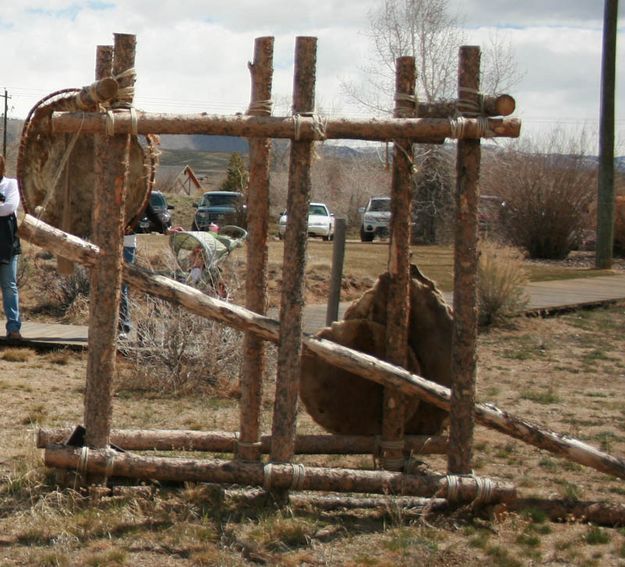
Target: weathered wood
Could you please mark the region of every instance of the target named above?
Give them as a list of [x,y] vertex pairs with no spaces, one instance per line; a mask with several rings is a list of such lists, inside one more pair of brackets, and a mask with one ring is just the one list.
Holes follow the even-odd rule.
[[[247,227],[248,233],[247,254],[246,307],[252,311],[265,315],[266,305],[268,251],[267,244],[269,209],[270,159],[271,139],[254,138],[249,140],[249,166],[250,178],[247,190]],[[240,377],[241,396],[240,403],[240,429],[241,435],[238,456],[246,460],[257,460],[261,457],[257,445],[260,431],[260,414],[263,382],[266,370],[266,357],[263,342],[253,333],[247,332],[244,337],[243,348],[243,359]],[[271,110],[268,104],[272,96],[273,50],[274,41],[272,37],[256,38],[253,64],[249,65],[252,83],[251,101],[248,113],[252,115],[270,114]]]
[[[479,140],[459,140],[457,148],[457,175],[455,200],[454,247],[454,317],[452,351],[452,372],[453,376],[450,419],[450,441],[448,455],[448,472],[455,474],[469,474],[472,469],[475,393],[477,366],[477,325],[478,319],[477,290],[479,181],[481,152]],[[462,46],[459,54],[458,98],[463,101],[463,107],[476,109],[469,116],[475,116],[479,111],[478,94],[479,90],[480,52],[478,47]]]
[[491,502],[512,502],[516,497],[516,488],[509,483],[471,476],[453,477],[442,475],[414,475],[383,471],[311,467],[295,464],[267,464],[239,461],[201,460],[140,456],[129,453],[121,453],[110,449],[98,450],[85,448],[49,447],[44,451],[44,461],[46,466],[108,476],[161,481],[214,482],[224,484],[241,484],[249,486],[261,486],[268,490],[315,490],[322,491],[444,497],[457,502],[486,501]]
[[[303,296],[307,243],[308,217],[311,189],[311,170],[313,151],[313,142],[294,140],[291,144],[287,205],[287,221],[284,250],[280,316],[280,337],[278,347],[277,374],[272,426],[272,441],[271,460],[275,462],[287,462],[292,459],[296,434],[299,379],[301,371]],[[297,37],[296,42],[292,108],[295,114],[313,113],[315,105],[316,53],[317,40],[313,37]]]
[[86,110],[92,109],[95,104],[112,100],[117,96],[119,88],[117,81],[111,77],[106,76],[87,86],[83,87],[76,96],[77,105]]
[[[508,116],[514,112],[516,104],[515,100],[512,96],[505,94],[494,96],[486,95],[481,98],[481,103],[480,112],[487,116]],[[448,101],[419,103],[417,107],[417,116],[421,118],[429,117],[430,118],[453,117],[457,112],[457,100],[450,100]]]
[[[137,133],[142,134],[195,134],[286,139],[298,139],[302,141],[333,139],[353,139],[385,141],[389,139],[406,139],[415,142],[449,138],[452,134],[452,127],[448,118],[378,119],[322,119],[310,116],[286,117],[236,115],[232,116],[200,114],[177,115],[137,112]],[[102,133],[106,131],[106,116],[98,113],[54,112],[51,121],[53,132],[58,133],[80,131],[84,133]],[[488,118],[487,127],[490,137],[519,137],[521,122],[513,118]],[[483,135],[482,126],[477,119],[468,119],[464,125],[464,139],[476,139]],[[115,115],[114,133],[132,133],[132,121],[130,115]]]
[[[406,367],[408,354],[408,315],[410,311],[409,291],[410,273],[410,239],[412,174],[414,166],[412,144],[408,141],[397,139],[394,143],[393,164],[391,188],[391,216],[388,270],[390,279],[387,300],[387,314],[385,336],[386,360],[397,366]],[[403,443],[405,416],[405,404],[402,394],[395,388],[385,387],[384,394],[382,428],[382,464],[386,470],[402,470],[404,462]],[[416,73],[414,57],[399,57],[396,62],[396,86],[394,117],[399,118],[415,117],[415,89]]]
[[422,518],[429,513],[443,513],[449,511],[450,507],[449,502],[442,498],[427,498],[392,496],[386,497],[381,496],[373,497],[354,497],[339,495],[293,494],[289,497],[289,504],[296,508],[313,509],[324,511],[351,510],[375,509],[383,511],[388,511],[394,515],[400,509],[402,515],[407,514],[417,515]]
[[[124,278],[132,287],[184,308],[197,315],[210,318],[239,330],[252,332],[264,340],[277,343],[279,338],[279,322],[252,312],[244,308],[210,297],[195,289],[165,277],[148,273],[135,266],[124,265]],[[625,478],[625,460],[605,453],[581,441],[553,431],[510,414],[490,404],[479,403],[474,406],[475,420],[483,425],[564,458],[620,478]],[[447,411],[450,407],[451,393],[449,389],[388,363],[329,341],[303,334],[303,347],[332,364],[380,384],[394,386],[407,395],[415,396]],[[20,236],[36,245],[90,267],[96,264],[100,253],[98,247],[74,236],[65,233],[29,215],[25,215],[20,227]]]
[[[95,166],[97,183],[95,189],[92,216],[93,240],[101,249],[99,261],[92,271],[90,285],[89,344],[86,387],[84,402],[84,421],[87,432],[86,442],[90,446],[99,448],[108,447],[112,416],[112,384],[115,371],[116,344],[120,288],[122,280],[122,245],[124,222],[124,211],[127,188],[130,137],[124,134],[96,139]],[[115,34],[113,70],[115,75],[134,67],[136,38],[132,35]]]
[[[112,429],[111,434],[111,443],[125,450],[198,451],[232,453],[237,452],[239,435],[235,432],[176,430],[126,430]],[[296,435],[295,452],[299,454],[377,454],[379,447],[379,438],[369,436],[311,435]],[[447,450],[447,439],[442,436],[416,436],[410,435],[405,437],[405,449],[415,454],[441,454]],[[63,443],[72,432],[73,428],[63,428],[59,429],[38,429],[36,442],[38,449]],[[271,435],[262,435],[259,439],[259,450],[263,453],[269,453],[271,442]]]
[[533,498],[523,498],[504,507],[511,511],[522,512],[526,510],[539,510],[543,512],[554,522],[576,522],[611,527],[622,527],[625,523],[625,505],[617,502],[597,502],[562,500],[552,500]]

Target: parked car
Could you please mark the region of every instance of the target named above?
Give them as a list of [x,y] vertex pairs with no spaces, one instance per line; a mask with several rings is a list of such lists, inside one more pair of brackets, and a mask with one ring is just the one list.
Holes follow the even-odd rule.
[[[154,211],[161,220],[165,228],[166,229],[171,227],[171,215],[170,211],[174,209],[174,206],[168,204],[166,196],[159,191],[152,191],[149,200],[151,206]],[[137,232],[144,233],[161,232],[161,227],[156,227],[146,215],[139,222],[137,229]]]
[[192,230],[197,231],[206,231],[210,230],[210,225],[215,224],[219,226],[230,225],[235,225],[245,229],[247,225],[247,210],[245,202],[245,197],[241,192],[221,191],[213,191],[204,193],[200,202],[193,205],[197,210],[192,225]]
[[[323,203],[312,203],[309,205],[308,218],[308,236],[315,237],[320,237],[324,240],[333,240],[335,223],[334,214],[330,212],[327,206]],[[282,212],[278,222],[278,235],[280,239],[284,238],[286,230],[287,218],[286,212]]]
[[390,197],[382,196],[371,197],[366,207],[360,209],[363,215],[360,232],[361,242],[371,242],[376,236],[380,237],[389,235],[391,214],[390,206],[391,202]]

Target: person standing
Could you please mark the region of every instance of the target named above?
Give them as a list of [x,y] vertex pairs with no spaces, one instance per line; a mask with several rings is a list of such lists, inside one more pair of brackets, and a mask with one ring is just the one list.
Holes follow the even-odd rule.
[[17,180],[5,177],[5,159],[0,154],[0,286],[2,290],[3,308],[6,319],[7,339],[17,340],[21,339],[21,322],[19,304],[19,295],[17,283],[17,273],[18,257],[21,253],[20,241],[18,235],[16,212],[20,203],[20,197]]

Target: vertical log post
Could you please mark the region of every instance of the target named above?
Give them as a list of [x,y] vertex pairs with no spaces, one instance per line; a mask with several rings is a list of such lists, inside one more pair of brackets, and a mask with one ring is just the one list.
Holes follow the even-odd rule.
[[[448,456],[448,473],[453,474],[471,474],[472,465],[476,367],[477,317],[478,220],[479,186],[481,148],[479,140],[459,140],[457,147],[457,167],[454,266],[454,291],[453,295],[454,315],[452,361],[453,380],[451,398],[450,425],[450,436]],[[463,116],[476,116],[479,112],[478,100],[480,64],[480,48],[475,46],[462,46],[459,51],[458,108],[463,110]]]
[[[272,428],[271,462],[289,462],[294,455],[302,345],[302,328],[303,292],[307,243],[307,226],[311,187],[311,171],[314,143],[295,140],[291,144],[287,204],[287,222],[284,249],[280,320],[281,324],[278,348],[278,366]],[[313,113],[315,103],[316,57],[317,38],[313,37],[298,37],[296,41],[293,98],[294,127],[297,131],[298,115]]]
[[[262,315],[266,314],[266,299],[268,255],[267,242],[269,211],[269,188],[271,139],[253,138],[249,140],[250,152],[250,179],[247,192],[248,230],[246,294],[246,308]],[[244,357],[242,365],[240,381],[241,390],[240,411],[240,439],[237,450],[239,459],[247,460],[259,460],[261,455],[260,434],[260,417],[263,379],[266,371],[266,362],[263,341],[248,331],[244,338],[243,349]],[[248,114],[256,116],[271,115],[274,37],[262,37],[255,40],[254,62],[249,64],[252,84],[251,101]]]
[[[411,197],[414,166],[413,162],[412,143],[404,140],[394,140],[391,194],[391,219],[389,257],[388,266],[390,277],[387,305],[386,344],[386,359],[395,365],[405,367],[407,363],[410,265],[410,241]],[[403,466],[403,457],[405,406],[402,394],[397,389],[385,387],[381,446],[382,452],[382,464],[386,470],[401,470]],[[413,57],[399,57],[396,62],[396,88],[394,117],[399,118],[415,117],[416,113],[415,85],[416,77],[415,62]]]
[[[115,368],[117,329],[121,281],[124,208],[127,186],[130,137],[126,134],[100,138],[97,142],[95,166],[96,180],[92,217],[93,242],[100,247],[101,253],[97,264],[91,273],[91,278],[87,380],[85,395],[85,411],[86,445],[101,449],[109,445],[112,414],[112,384]],[[117,75],[134,67],[136,41],[133,35],[115,34],[114,47],[113,74]],[[132,86],[134,77],[125,77],[120,87]]]

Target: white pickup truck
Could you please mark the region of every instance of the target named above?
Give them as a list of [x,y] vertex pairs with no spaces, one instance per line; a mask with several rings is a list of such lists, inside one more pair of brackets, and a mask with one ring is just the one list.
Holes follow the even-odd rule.
[[370,198],[367,206],[361,209],[362,215],[362,222],[360,232],[361,242],[372,242],[375,236],[384,237],[389,235],[391,214],[390,207],[391,202],[390,197],[382,196]]

